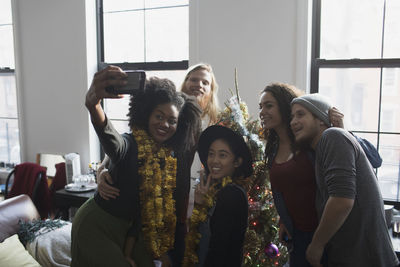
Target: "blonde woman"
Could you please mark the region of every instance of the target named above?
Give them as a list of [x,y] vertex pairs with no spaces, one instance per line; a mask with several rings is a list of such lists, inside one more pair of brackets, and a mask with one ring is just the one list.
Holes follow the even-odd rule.
[[181,86],[181,91],[191,96],[195,96],[203,112],[202,114],[203,124],[206,124],[204,128],[211,125],[215,124],[217,120],[219,109],[217,94],[218,90],[218,85],[211,65],[202,63],[191,66],[188,70],[183,82]]

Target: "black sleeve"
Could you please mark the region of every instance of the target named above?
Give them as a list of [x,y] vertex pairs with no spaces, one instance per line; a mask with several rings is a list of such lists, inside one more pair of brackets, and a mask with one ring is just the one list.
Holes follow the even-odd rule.
[[168,253],[173,264],[173,266],[180,266],[184,255],[185,243],[186,227],[187,229],[186,221],[188,206],[190,187],[190,171],[194,156],[195,152],[195,147],[191,150],[183,153],[181,152],[177,152],[177,165],[176,188],[174,194],[176,213],[177,220],[176,225],[175,235],[174,248],[168,252]]
[[205,262],[205,266],[241,266],[243,255],[243,247],[244,237],[248,222],[248,204],[246,195],[242,189],[235,185],[228,185],[217,194],[216,208],[210,220],[211,235],[210,240],[209,247]]
[[195,149],[194,147],[191,151],[178,152],[176,153],[177,157],[177,165],[176,184],[176,188],[174,194],[174,198],[176,202],[176,210],[177,220],[182,223],[186,222],[188,203],[189,199],[191,176],[190,178],[191,172],[191,165],[192,165],[195,153]]
[[127,152],[128,148],[128,145],[125,138],[116,131],[112,124],[110,120],[106,116],[106,125],[103,127],[94,127],[95,130],[104,151],[110,158],[114,163],[119,162],[124,156]]

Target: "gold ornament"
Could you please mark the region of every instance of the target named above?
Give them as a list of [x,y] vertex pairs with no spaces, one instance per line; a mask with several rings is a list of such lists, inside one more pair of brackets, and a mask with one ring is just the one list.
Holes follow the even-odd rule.
[[[171,154],[172,150],[164,146],[158,144],[149,136],[145,130],[134,127],[132,133],[138,145],[138,160],[144,163],[139,168],[138,172],[142,179],[140,190],[141,213],[142,229],[145,242],[147,248],[156,260],[169,250],[173,248],[176,224],[175,201],[173,198],[173,192],[176,186],[176,176],[177,160]],[[164,165],[162,168],[160,164]]]

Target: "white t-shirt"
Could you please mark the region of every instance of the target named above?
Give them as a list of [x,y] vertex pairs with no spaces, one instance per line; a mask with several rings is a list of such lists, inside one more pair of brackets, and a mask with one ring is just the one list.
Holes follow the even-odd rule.
[[[198,152],[196,152],[194,158],[191,168],[191,176],[192,180],[199,178],[200,178],[200,176],[199,172],[202,168],[202,165],[199,157]],[[203,131],[209,126],[210,120],[208,116],[205,116],[202,120],[202,131]]]
[[[202,165],[199,156],[198,152],[196,152],[194,158],[191,168],[191,182],[189,198],[188,217],[190,217],[192,212],[194,199],[194,189],[198,182],[200,177],[200,170],[202,169]],[[208,116],[205,116],[202,120],[202,130],[204,131],[209,125],[210,120]]]

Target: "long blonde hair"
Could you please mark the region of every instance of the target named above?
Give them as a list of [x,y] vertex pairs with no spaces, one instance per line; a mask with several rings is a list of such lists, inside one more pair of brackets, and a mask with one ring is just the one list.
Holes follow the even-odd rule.
[[211,74],[211,86],[210,84],[211,91],[211,96],[206,106],[203,110],[202,117],[203,119],[207,114],[210,120],[209,125],[211,125],[217,123],[219,109],[217,93],[218,91],[218,85],[214,74],[211,65],[204,63],[200,63],[195,65],[194,65],[189,68],[180,89],[181,91],[185,91],[184,89],[186,81],[187,81],[192,73],[198,70],[204,70]]

